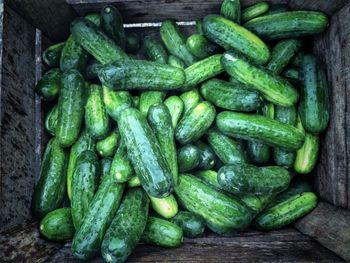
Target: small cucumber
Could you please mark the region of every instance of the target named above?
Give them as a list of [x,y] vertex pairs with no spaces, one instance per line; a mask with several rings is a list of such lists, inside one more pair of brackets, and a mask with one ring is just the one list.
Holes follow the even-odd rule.
[[184,108],[183,115],[184,115],[190,110],[196,106],[200,103],[201,99],[199,92],[197,88],[195,88],[181,94],[180,97],[183,102]]
[[87,65],[84,71],[84,78],[87,80],[93,80],[98,78],[98,71],[101,67],[101,63],[100,63],[96,60],[95,59],[91,59],[87,64]]
[[111,118],[115,121],[117,121],[119,115],[124,109],[132,107],[133,103],[132,97],[131,96],[129,92],[125,91],[115,91],[105,86],[103,86],[103,101],[107,112]]
[[53,106],[47,114],[45,118],[45,127],[46,131],[50,133],[53,136],[55,136],[56,129],[57,125],[58,113],[58,106],[57,104]]
[[212,43],[206,39],[203,35],[199,34],[194,34],[187,38],[186,45],[191,54],[200,59],[203,59],[212,55],[219,53],[220,49],[220,47],[213,43]]
[[139,178],[137,177],[139,176],[134,175],[128,182],[128,187],[130,188],[137,187],[141,186],[141,183]]
[[149,110],[152,105],[154,105],[162,103],[166,95],[165,92],[159,91],[144,91],[140,94],[140,98],[139,105],[138,107],[142,114],[146,117]]
[[150,60],[155,61],[159,63],[166,64],[168,63],[168,56],[167,52],[163,46],[158,40],[151,36],[146,36],[143,41],[143,49],[145,53],[147,58]]
[[178,210],[178,205],[174,196],[172,194],[164,198],[158,198],[150,196],[149,197],[151,206],[158,214],[167,219],[174,217],[177,214]]
[[198,140],[195,144],[195,145],[199,150],[200,154],[199,163],[197,167],[197,169],[202,170],[208,170],[214,167],[216,160],[216,156],[214,152],[211,148],[211,147],[204,143]]
[[185,69],[186,66],[184,62],[179,58],[173,55],[169,55],[168,58],[168,63],[169,65],[183,69]]
[[65,42],[61,42],[50,46],[46,49],[44,51],[42,57],[43,61],[50,67],[54,68],[55,67],[59,67],[62,50],[65,44]]
[[64,45],[61,53],[60,62],[60,68],[62,72],[63,72],[70,69],[75,69],[80,71],[81,72],[83,71],[88,61],[89,57],[88,53],[84,50],[82,46],[76,41],[75,40],[73,36],[71,34],[67,40]]
[[221,5],[220,11],[220,15],[226,18],[231,20],[236,23],[239,24],[241,23],[241,5],[240,0],[224,0]]
[[47,101],[51,101],[55,99],[58,95],[60,90],[61,82],[61,78],[62,74],[58,68],[54,68],[46,72],[41,78],[36,85],[35,90],[43,99]]
[[318,135],[314,135],[306,132],[305,137],[305,141],[302,147],[298,150],[297,151],[295,160],[294,165],[294,170],[298,173],[303,174],[307,174],[311,172],[315,166],[317,161],[319,148],[319,139]]
[[179,149],[177,154],[178,164],[178,168],[180,172],[184,172],[189,171],[194,169],[199,165],[200,161],[200,155],[201,153],[199,149],[194,145],[189,144],[184,146]]
[[167,98],[164,102],[164,103],[167,107],[169,111],[171,116],[173,129],[175,129],[180,118],[181,118],[184,108],[184,104],[181,98],[177,96],[174,95]]
[[186,211],[180,211],[176,216],[171,219],[171,222],[179,226],[183,230],[183,234],[185,237],[194,238],[198,237],[202,235],[205,229],[205,221],[198,215],[194,213]]
[[105,138],[101,140],[96,143],[96,150],[99,155],[104,158],[111,157],[113,157],[117,149],[120,139],[120,135],[118,130],[116,129],[115,129]]
[[241,18],[242,23],[244,23],[252,19],[260,16],[268,12],[269,8],[269,4],[266,2],[259,2],[243,9],[242,11]]
[[141,41],[139,35],[135,33],[128,33],[126,36],[126,45],[125,49],[127,53],[136,54],[140,48],[141,46]]
[[129,159],[127,155],[127,149],[125,144],[123,140],[122,139],[117,150],[114,156],[110,169],[111,176],[114,178],[117,183],[122,183],[126,182],[131,179],[134,174],[134,170]]

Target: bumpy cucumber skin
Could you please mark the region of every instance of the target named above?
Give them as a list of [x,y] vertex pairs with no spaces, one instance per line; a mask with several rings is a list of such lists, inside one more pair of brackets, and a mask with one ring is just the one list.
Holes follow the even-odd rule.
[[61,241],[70,240],[74,237],[75,230],[72,219],[71,208],[60,208],[50,212],[41,220],[39,229],[42,236],[49,240],[54,241]]
[[45,63],[46,64],[51,67],[58,67],[60,62],[61,53],[64,45],[65,45],[65,42],[61,42],[50,46],[43,52],[42,58]]
[[189,50],[191,54],[200,59],[203,59],[220,52],[220,47],[213,43],[212,43],[206,39],[203,35],[199,34],[194,34],[189,37],[188,38],[186,42],[187,49]]
[[118,183],[122,183],[126,182],[131,179],[131,178],[134,174],[134,170],[129,159],[127,155],[127,149],[125,144],[123,140],[122,139],[117,150],[114,156],[110,169],[111,176],[114,177],[116,182]]
[[245,8],[242,10],[241,19],[242,23],[244,23],[252,19],[262,15],[269,11],[269,4],[266,2],[260,2]]
[[179,58],[173,55],[169,55],[168,58],[168,63],[169,65],[183,69],[185,69],[186,66],[184,62]]
[[168,219],[174,217],[178,212],[178,205],[176,200],[173,194],[170,195],[164,198],[157,198],[150,196],[149,196],[151,207],[160,215],[164,218]]
[[45,127],[46,131],[50,133],[51,135],[55,136],[56,129],[58,116],[58,106],[57,104],[53,106],[47,114],[45,118]]
[[220,15],[226,18],[231,20],[236,23],[239,24],[241,23],[241,7],[240,0],[224,0],[222,4],[221,5],[220,11]]
[[171,248],[178,247],[182,244],[183,238],[183,232],[181,228],[175,224],[163,219],[158,218],[150,216],[147,221],[147,224],[141,239],[144,243],[155,245],[162,247]]
[[118,122],[121,135],[126,144],[129,157],[137,175],[139,178],[144,189],[150,195],[159,198],[166,197],[172,193],[174,185],[173,176],[167,162],[164,157],[158,144],[157,139],[147,121],[139,111],[132,108],[130,108],[123,111],[120,115]]
[[124,109],[129,108],[133,106],[133,101],[131,96],[129,92],[125,91],[115,91],[105,86],[103,86],[103,99],[106,110],[110,117],[115,121],[117,121],[119,115]]
[[126,45],[125,49],[127,53],[129,53],[133,54],[137,53],[140,48],[141,44],[140,42],[141,42],[139,35],[135,33],[130,33],[126,35]]
[[67,155],[65,149],[61,148],[56,138],[52,138],[48,143],[44,152],[42,160],[42,164],[40,174],[40,178],[34,192],[32,204],[33,212],[36,217],[41,218],[50,212],[60,207],[63,201],[66,189],[66,181]]
[[200,90],[202,96],[206,100],[212,103],[216,106],[221,108],[230,110],[237,111],[249,112],[257,110],[261,105],[262,100],[258,92],[248,89],[242,85],[237,85],[218,79],[213,78],[203,83]]
[[284,226],[289,224],[299,218],[309,213],[316,207],[317,203],[317,197],[314,193],[310,192],[305,192],[291,197],[283,202],[269,208],[261,213],[257,218],[255,222],[256,227],[260,230],[265,230],[263,231],[278,229]]
[[257,36],[252,33],[243,27],[230,20],[220,16],[216,15],[207,15],[203,20],[203,27],[205,35],[208,39],[228,50],[234,49],[246,56],[253,61],[259,65],[263,65],[268,62],[270,57],[270,53],[268,48],[264,42]]
[[143,49],[146,54],[146,55],[150,60],[158,62],[163,64],[167,64],[168,62],[168,56],[167,52],[164,48],[162,44],[156,39],[155,38],[150,36],[146,36],[143,41]]
[[181,98],[177,96],[174,95],[167,98],[164,102],[164,103],[167,107],[171,115],[173,129],[175,129],[180,118],[181,118],[184,108],[184,104]]
[[175,130],[175,137],[181,144],[185,144],[194,142],[200,138],[211,125],[215,119],[216,111],[214,106],[209,102],[205,101],[200,103],[196,106],[187,112],[178,124]]
[[203,218],[191,212],[185,211],[180,211],[175,217],[171,219],[171,222],[177,225],[182,228],[183,232],[183,235],[186,237],[193,238],[198,237],[202,235],[205,229],[205,222]]
[[97,60],[93,59],[91,59],[87,64],[84,71],[84,78],[88,80],[93,80],[97,78],[98,78],[98,70],[100,69],[101,65]]
[[146,226],[148,213],[149,202],[146,193],[141,189],[130,189],[126,194],[118,210],[103,239],[101,249],[102,257],[108,262],[124,262],[135,248],[141,237]]
[[179,149],[177,154],[178,164],[178,168],[180,172],[184,172],[189,171],[194,169],[199,165],[200,161],[200,151],[195,145],[189,144],[184,146]]
[[292,106],[298,101],[299,95],[295,88],[289,83],[287,81],[268,70],[261,67],[258,67],[250,63],[237,53],[231,51],[225,53],[222,57],[221,61],[224,68],[230,76],[234,77],[237,80],[248,86],[261,92],[265,99],[277,105],[284,106]]
[[256,115],[251,115],[233,112],[220,112],[216,118],[216,124],[219,130],[224,133],[231,136],[237,136],[244,139],[258,141],[271,146],[282,148],[286,150],[297,150],[302,146],[305,138],[304,134],[294,127],[290,125],[281,123],[277,121],[264,116]]
[[96,143],[96,150],[99,155],[104,158],[113,157],[117,149],[120,139],[120,135],[118,130],[116,129],[110,133],[107,137],[97,142]]
[[58,96],[61,84],[61,75],[62,75],[59,69],[57,67],[46,72],[38,82],[35,88],[36,92],[45,100],[47,101],[51,101],[55,99]]
[[305,141],[302,147],[297,151],[295,160],[294,165],[294,170],[298,173],[303,174],[307,174],[311,172],[315,166],[317,161],[319,148],[319,139],[318,135],[314,135],[306,132],[305,137]]
[[216,160],[216,156],[214,152],[209,145],[206,144],[198,140],[195,144],[195,146],[199,149],[200,153],[200,159],[199,163],[197,167],[200,170],[208,170],[214,167]]
[[162,103],[166,95],[165,92],[159,91],[143,91],[140,96],[139,106],[138,107],[142,114],[146,117],[149,110],[151,106]]
[[181,94],[180,97],[183,102],[184,108],[183,115],[185,115],[189,110],[193,108],[200,103],[201,99],[201,97],[197,88],[195,88]]
[[89,56],[88,54],[79,43],[75,41],[74,37],[71,34],[67,40],[64,45],[61,53],[60,62],[60,68],[62,72],[71,69],[76,69],[82,72],[88,62]]

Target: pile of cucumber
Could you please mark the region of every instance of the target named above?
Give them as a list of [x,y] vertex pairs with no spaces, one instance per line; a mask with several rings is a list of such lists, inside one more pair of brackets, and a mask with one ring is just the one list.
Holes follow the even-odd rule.
[[71,23],[71,34],[66,42],[53,45],[44,51],[43,60],[50,68],[36,85],[36,91],[51,107],[45,118],[45,128],[51,136],[42,158],[41,175],[33,196],[33,214],[41,220],[40,233],[47,239],[57,241],[72,240],[72,253],[77,259],[87,260],[101,253],[106,262],[124,262],[140,242],[171,248],[182,245],[183,236],[193,238],[202,235],[206,227],[216,233],[227,236],[249,227],[265,230],[277,229],[287,225],[313,210],[317,204],[317,198],[308,182],[300,178],[312,171],[317,160],[319,145],[319,134],[325,130],[329,121],[328,96],[325,71],[315,57],[304,49],[302,37],[318,34],[326,30],[328,19],[324,13],[313,11],[290,11],[284,6],[271,6],[264,2],[242,9],[239,0],[224,0],[219,15],[213,13],[196,22],[197,33],[186,38],[173,20],[165,20],[160,27],[160,38],[146,35],[141,41],[139,36],[124,32],[122,16],[114,6],[106,5],[100,13],[78,18]]

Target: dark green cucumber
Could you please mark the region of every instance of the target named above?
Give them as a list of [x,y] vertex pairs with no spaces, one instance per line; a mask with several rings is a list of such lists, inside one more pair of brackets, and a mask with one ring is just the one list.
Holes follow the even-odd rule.
[[178,205],[175,198],[173,194],[163,198],[158,198],[150,196],[149,197],[151,206],[156,212],[164,218],[168,219],[174,217],[178,212]]
[[108,175],[109,175],[111,166],[113,159],[109,158],[102,158],[104,159],[100,159],[100,167],[101,171],[100,182],[102,182],[103,178],[104,177]]
[[221,61],[222,54],[216,54],[196,62],[184,70],[186,76],[186,80],[182,87],[181,88],[182,91],[186,91],[194,87],[200,83],[218,75],[224,71],[220,61]]
[[60,67],[61,71],[65,71],[71,69],[76,69],[80,71],[83,71],[88,61],[89,57],[88,53],[84,50],[82,46],[76,41],[75,40],[73,36],[71,34],[67,40],[64,45],[61,53],[60,62]]
[[301,79],[300,73],[298,69],[296,68],[287,68],[286,70],[282,72],[281,76],[282,76],[292,83],[296,85],[298,85]]
[[201,216],[206,222],[208,227],[213,231],[219,234],[230,235],[238,230],[245,229],[251,222],[253,216],[249,209],[233,198],[215,190],[194,176],[186,174],[179,175],[179,183],[175,190],[179,203],[187,210]]
[[55,68],[46,72],[41,78],[36,85],[35,90],[43,99],[47,101],[51,101],[55,99],[58,96],[61,84],[61,77],[62,75],[59,68]]
[[61,241],[70,240],[74,237],[75,230],[72,219],[71,208],[60,208],[50,212],[41,220],[40,225],[40,234],[47,239],[53,241]]
[[199,149],[195,145],[189,144],[178,149],[177,157],[178,161],[178,168],[180,172],[184,172],[189,171],[194,169],[199,165],[200,161],[200,155],[201,153]]
[[271,5],[267,13],[263,14],[266,15],[270,15],[274,14],[281,13],[289,11],[288,5],[284,4],[277,4],[275,5]]
[[101,250],[102,257],[108,262],[124,262],[132,252],[141,238],[143,232],[146,226],[148,213],[149,201],[143,190],[138,188],[139,189],[130,189],[126,194],[116,214],[103,239]]
[[180,68],[185,69],[186,66],[184,62],[179,58],[173,55],[169,55],[168,58],[168,64],[172,66]]
[[45,128],[51,135],[55,136],[56,129],[58,116],[58,106],[57,104],[53,106],[47,114],[45,118]]
[[329,120],[329,106],[328,89],[326,77],[324,70],[317,62],[317,58],[312,55],[304,55],[301,66],[302,82],[302,94],[300,103],[299,108],[299,112],[304,129],[309,132],[314,133],[319,133],[325,130],[328,124]]
[[119,114],[124,110],[133,106],[133,100],[129,92],[125,91],[115,91],[105,86],[103,86],[103,101],[107,112],[111,118],[115,121],[117,121]]
[[215,164],[216,160],[216,156],[214,152],[211,148],[211,147],[204,143],[198,140],[195,144],[195,146],[199,149],[200,153],[199,163],[197,167],[197,169],[203,170],[207,170],[213,168]]
[[65,71],[62,75],[62,81],[61,85],[59,98],[58,103],[58,117],[56,131],[56,136],[58,140],[62,147],[68,147],[72,145],[77,139],[79,135],[83,120],[84,116],[84,105],[85,101],[84,96],[85,82],[81,74],[77,70],[71,69],[72,70]]
[[114,177],[116,182],[118,183],[122,183],[126,182],[131,179],[134,174],[134,170],[129,159],[127,155],[127,151],[126,146],[123,140],[120,143],[118,148],[114,156],[110,169],[111,176]]
[[99,155],[104,158],[111,157],[113,157],[116,151],[120,140],[120,136],[119,131],[115,128],[107,137],[101,140],[96,143],[96,150]]
[[174,129],[172,125],[172,121],[170,113],[167,107],[163,104],[158,104],[150,107],[147,117],[148,122],[153,130],[156,137],[162,153],[164,157],[168,164],[172,174],[174,183],[176,186],[178,175],[178,166],[176,148],[175,140],[174,135]]
[[206,39],[203,35],[199,34],[194,34],[187,38],[186,45],[191,54],[200,59],[203,59],[212,55],[219,53],[220,49],[220,47],[213,43],[212,43]]
[[305,192],[291,197],[285,201],[263,211],[258,217],[255,222],[256,227],[261,230],[271,230],[278,229],[282,227],[291,223],[297,219],[309,213],[316,207],[317,203],[317,197],[314,193],[310,192]]
[[230,76],[234,77],[235,79],[248,86],[261,92],[265,99],[277,105],[284,106],[291,106],[297,102],[299,97],[298,93],[294,87],[285,80],[268,70],[261,67],[258,67],[250,63],[237,53],[231,51],[224,54],[221,61],[224,68]]
[[216,106],[221,108],[230,110],[237,111],[249,112],[257,110],[261,105],[262,100],[258,92],[251,90],[247,89],[244,85],[238,84],[237,85],[218,79],[213,78],[202,84],[200,91],[204,99],[211,102]]
[[179,226],[183,231],[183,235],[186,237],[193,238],[198,237],[202,235],[205,229],[205,222],[203,218],[196,214],[191,212],[185,211],[180,211],[175,217],[171,219],[171,222]]
[[89,93],[85,107],[85,124],[88,130],[92,137],[96,139],[100,139],[106,137],[107,133],[109,132],[110,126],[109,116],[107,114],[103,99],[103,93],[102,86],[95,84],[91,84],[89,87]]
[[170,113],[172,122],[173,129],[175,129],[178,122],[182,115],[184,108],[184,104],[181,98],[177,96],[174,95],[167,98],[164,102],[164,103],[167,107]]
[[98,78],[98,70],[100,69],[101,65],[102,64],[97,61],[98,60],[92,59],[87,63],[87,65],[84,71],[84,78],[87,80],[93,80]]
[[199,139],[212,124],[215,118],[216,112],[215,107],[209,102],[205,101],[198,104],[193,108],[188,111],[180,121],[177,126],[175,130],[175,136],[177,140],[182,144],[192,143]]
[[220,15],[226,18],[231,20],[236,23],[239,24],[241,23],[241,7],[240,0],[224,0],[220,8]]
[[61,42],[50,46],[46,49],[44,51],[42,55],[42,58],[45,63],[46,64],[51,67],[59,67],[62,50],[65,44],[65,42]]
[[72,217],[75,229],[78,230],[82,223],[83,219],[85,215],[88,211],[92,200],[97,189],[99,184],[99,174],[100,174],[98,158],[94,151],[86,150],[79,154],[76,160],[74,171],[73,173],[72,186],[71,207]]
[[140,48],[141,46],[141,41],[139,35],[135,33],[128,33],[126,36],[126,45],[125,49],[127,53],[136,54]]
[[112,5],[107,5],[102,8],[100,15],[101,19],[101,27],[106,34],[110,38],[123,50],[125,50],[125,45],[126,39],[123,25],[123,21],[122,17],[120,13],[116,7]]
[[168,248],[178,247],[182,244],[183,238],[183,232],[181,228],[175,224],[163,219],[158,218],[150,216],[147,221],[147,224],[143,234],[141,240],[147,244],[155,245]]
[[72,23],[70,29],[75,41],[78,43],[89,53],[98,61],[102,64],[108,63],[112,61],[121,60],[125,60],[129,59],[125,52],[116,44],[99,29],[97,25],[90,21],[84,18],[76,18]]
[[149,195],[160,198],[168,196],[172,193],[174,185],[172,173],[166,160],[161,152],[157,139],[143,114],[136,109],[130,108],[123,111],[120,115],[118,121],[119,129],[122,137],[126,144],[128,152],[128,155],[132,163],[136,173],[141,182],[142,186]]
[[139,176],[134,175],[128,182],[128,184],[127,182],[129,188],[137,187],[141,186],[141,183],[138,177]]
[[179,68],[150,61],[138,60],[128,61],[116,61],[102,67],[99,72],[99,77],[103,85],[115,89],[123,89],[121,90],[130,89],[153,90],[170,90],[180,88],[184,84],[186,76],[183,70]]
[[252,19],[260,16],[268,12],[269,8],[269,4],[266,2],[259,2],[243,9],[241,15],[241,19],[242,23],[244,23]]
[[266,68],[279,75],[298,51],[301,47],[302,43],[299,39],[285,39],[287,40],[282,40],[277,43],[273,48],[271,52],[271,58],[269,62],[266,67]]
[[204,18],[203,23],[203,27],[205,35],[208,39],[221,46],[227,50],[236,50],[250,59],[256,63],[260,65],[264,64],[269,60],[270,54],[269,50],[265,43],[258,37],[243,27],[230,20],[220,16],[216,15],[209,15]]
[[144,91],[140,94],[140,98],[139,105],[138,107],[142,114],[146,117],[149,110],[151,106],[162,103],[166,95],[165,92],[159,91]]
[[160,29],[160,34],[164,44],[169,52],[171,54],[183,60],[186,65],[189,66],[194,63],[196,59],[189,51],[186,46],[186,39],[181,33],[179,28],[175,22],[176,21],[170,20],[164,20]]
[[164,64],[168,64],[168,56],[167,52],[163,46],[158,40],[151,36],[146,36],[143,41],[143,49],[148,59],[154,61]]
[[34,191],[32,204],[33,212],[36,217],[41,218],[50,212],[60,207],[63,201],[66,189],[66,180],[67,156],[66,152],[59,144],[58,140],[55,137],[48,142],[45,151],[43,155],[41,169],[40,174],[40,178],[36,186]]
[[203,35],[204,34],[203,29],[203,23],[201,19],[199,19],[195,21],[196,33],[199,34]]
[[190,110],[199,104],[201,100],[201,97],[199,92],[197,88],[195,88],[181,94],[180,97],[183,102],[184,109],[183,111],[183,115],[184,115]]
[[294,170],[298,173],[303,174],[307,174],[311,172],[315,166],[317,161],[319,148],[319,139],[318,135],[314,135],[306,132],[305,136],[305,140],[303,146],[296,152],[296,156],[294,164]]
[[286,12],[263,16],[258,17],[247,22],[244,25],[247,29],[255,33],[262,38],[270,40],[279,39],[292,38],[313,35],[318,34],[322,32],[326,29],[328,23],[328,19],[326,15],[322,12],[310,11],[290,11]]
[[246,156],[242,148],[239,143],[218,131],[216,128],[212,128],[207,131],[206,136],[209,144],[216,154],[221,161],[225,164],[245,163],[247,160]]

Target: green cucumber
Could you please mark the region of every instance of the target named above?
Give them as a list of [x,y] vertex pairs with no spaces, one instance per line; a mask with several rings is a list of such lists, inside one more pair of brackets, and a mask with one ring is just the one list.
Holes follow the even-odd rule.
[[245,85],[257,90],[263,95],[265,99],[277,105],[284,106],[291,106],[297,102],[299,97],[298,93],[294,87],[285,80],[268,70],[251,64],[240,55],[234,52],[226,52],[222,58],[222,65],[229,75],[233,77]]
[[42,163],[40,173],[40,178],[35,188],[33,196],[32,206],[34,215],[39,218],[43,217],[48,213],[60,207],[63,201],[65,195],[66,187],[66,182],[67,155],[65,149],[61,148],[57,139],[53,137],[48,143],[45,149],[42,159]]
[[168,58],[168,63],[169,65],[183,69],[185,69],[186,66],[184,62],[179,58],[173,55],[169,55]]
[[301,79],[300,73],[298,69],[296,68],[287,68],[286,70],[282,72],[281,76],[282,76],[292,83],[296,85],[298,85]]
[[178,161],[178,168],[180,172],[184,172],[189,171],[194,169],[199,165],[200,161],[200,155],[201,153],[199,149],[195,145],[189,144],[178,149],[177,157]]
[[140,103],[140,96],[132,96],[133,107],[134,106],[136,108],[138,108]]
[[96,143],[96,150],[99,155],[104,158],[111,157],[113,157],[116,151],[120,140],[120,136],[119,131],[115,128],[107,137],[101,140]]
[[255,222],[256,227],[261,230],[271,230],[278,229],[284,226],[289,224],[299,218],[309,213],[316,207],[317,203],[317,197],[314,193],[310,192],[305,192],[291,197],[285,201],[263,211],[258,217]]
[[205,228],[205,222],[203,218],[196,214],[191,212],[185,211],[180,211],[176,216],[171,219],[171,222],[179,226],[183,231],[183,235],[186,237],[193,238],[201,236],[204,232]]
[[154,105],[162,103],[166,95],[165,92],[159,91],[143,91],[140,95],[140,99],[138,109],[139,107],[140,112],[146,117],[149,110],[152,105]]
[[126,182],[131,179],[134,174],[134,170],[129,159],[128,159],[126,146],[123,140],[122,139],[117,150],[114,156],[110,169],[111,176],[114,178],[117,183],[122,183]]
[[125,142],[127,147],[129,157],[137,175],[141,182],[142,186],[149,195],[160,198],[168,196],[172,193],[174,187],[173,176],[168,164],[164,157],[158,144],[157,139],[143,114],[136,109],[130,108],[123,111],[119,116],[118,123],[121,136]]
[[185,38],[180,31],[180,30],[177,24],[172,20],[165,20],[162,24],[160,30],[160,34],[164,44],[169,52],[171,54],[183,60],[186,65],[189,66],[194,63],[196,59],[189,51],[186,46],[186,40]]
[[213,78],[209,80],[202,84],[200,91],[204,99],[212,103],[216,106],[221,108],[230,110],[237,111],[249,112],[257,110],[261,105],[262,100],[258,92],[251,90],[247,89],[244,85],[239,84],[235,85],[235,84],[218,79]]
[[87,63],[87,65],[84,71],[84,78],[87,80],[93,80],[98,78],[98,70],[100,69],[101,65],[102,64],[97,61],[98,60],[92,59]]
[[211,148],[211,147],[204,143],[198,140],[195,144],[195,145],[199,150],[200,154],[199,163],[197,167],[197,169],[202,170],[207,170],[213,168],[215,164],[216,160],[216,156],[214,152]]
[[103,101],[107,112],[111,118],[115,121],[117,121],[118,117],[121,112],[127,108],[131,108],[133,104],[133,100],[129,92],[125,91],[115,91],[105,86],[103,86]]
[[272,40],[279,39],[292,38],[313,35],[321,33],[326,29],[328,23],[328,19],[326,15],[322,12],[310,11],[290,11],[286,12],[263,16],[258,17],[247,22],[244,25],[247,29],[255,33],[259,36],[265,39]]
[[143,49],[148,59],[154,61],[164,64],[168,64],[168,56],[167,52],[163,46],[158,40],[151,36],[146,36],[143,41]]
[[241,23],[241,5],[240,0],[224,0],[221,5],[220,10],[220,15],[226,18],[231,20],[236,23],[239,24]]
[[140,48],[141,44],[140,42],[141,42],[139,35],[135,33],[128,33],[126,36],[126,44],[125,49],[127,53],[136,54]]
[[139,178],[137,177],[139,176],[134,175],[128,182],[128,187],[130,188],[137,187],[141,186],[141,183]]
[[46,72],[41,78],[36,85],[35,90],[43,99],[47,101],[51,101],[55,99],[58,96],[61,84],[61,77],[62,75],[59,68],[55,68]]
[[50,67],[59,67],[62,50],[65,44],[65,42],[61,42],[50,46],[46,49],[44,51],[42,55],[42,58],[45,63],[46,64]]
[[103,178],[104,177],[108,175],[109,175],[111,166],[113,159],[109,158],[102,158],[104,159],[100,159],[100,170],[101,168],[100,182],[102,182]]
[[204,34],[203,29],[203,23],[201,19],[199,19],[195,21],[195,23],[196,33],[199,34],[203,35]]
[[50,133],[51,135],[55,136],[56,129],[58,116],[58,104],[54,105],[46,115],[45,120],[45,127],[46,131]]
[[177,214],[178,210],[178,205],[174,196],[172,194],[164,198],[158,198],[150,196],[149,197],[151,206],[157,213],[163,217],[168,219],[173,217]]
[[215,118],[216,112],[215,107],[209,102],[205,101],[198,104],[193,108],[188,111],[180,121],[177,126],[175,130],[175,136],[177,140],[182,144],[192,143],[199,139],[212,124]]
[[261,65],[265,64],[269,60],[270,54],[269,50],[265,43],[258,37],[243,27],[230,20],[225,18],[218,15],[209,15],[204,18],[203,23],[203,27],[205,35],[208,39],[221,46],[227,50],[235,50],[246,56],[257,64]]
[[94,23],[96,26],[100,27],[101,25],[101,19],[100,14],[96,13],[91,13],[87,15],[86,14],[85,18],[90,21]]
[[260,16],[268,12],[269,8],[269,4],[268,3],[263,1],[264,2],[259,2],[243,9],[241,15],[241,19],[242,23],[244,23],[252,19]]
[[70,240],[74,237],[75,230],[72,219],[71,208],[60,208],[50,212],[41,220],[39,229],[42,236],[51,241],[61,241]]
[[117,213],[103,238],[101,249],[102,257],[108,262],[124,262],[132,252],[141,238],[143,232],[146,226],[148,213],[149,202],[147,196],[142,189],[130,189],[126,194]]
[[167,107],[170,113],[172,122],[173,129],[175,129],[180,118],[181,118],[184,108],[184,104],[181,98],[177,96],[174,95],[167,98],[164,102],[164,103]]
[[61,53],[60,60],[60,68],[62,72],[71,69],[76,69],[82,72],[88,62],[89,56],[88,54],[79,43],[75,41],[74,37],[71,34],[67,40],[64,45]]
[[201,100],[201,97],[197,88],[195,88],[181,94],[180,97],[183,103],[183,115],[184,115],[190,110],[199,104]]
[[78,230],[82,223],[84,217],[88,210],[95,193],[98,187],[99,183],[99,164],[97,156],[94,151],[86,150],[79,154],[76,160],[73,174],[71,199],[72,217],[75,229]]
[[305,141],[302,147],[296,152],[296,156],[294,164],[294,169],[297,173],[302,174],[307,174],[311,172],[315,166],[317,161],[319,149],[319,139],[318,135],[314,135],[306,132],[305,137]]
[[199,34],[194,34],[187,38],[186,45],[191,54],[200,59],[203,59],[212,55],[216,54],[220,51],[220,47],[215,44],[212,43],[206,39],[203,35]]
[[183,232],[181,228],[173,223],[166,220],[154,217],[148,217],[147,224],[142,236],[141,240],[147,244],[157,245],[157,246],[169,248],[179,247],[182,243],[183,239]]
[[287,5],[285,4],[277,4],[275,5],[271,5],[267,13],[263,14],[266,15],[270,15],[274,14],[281,13],[288,11],[289,11],[289,9]]

